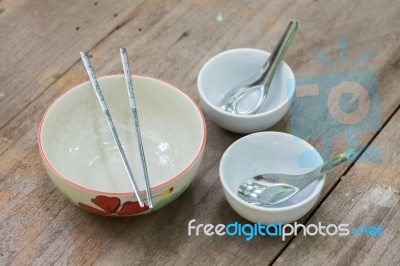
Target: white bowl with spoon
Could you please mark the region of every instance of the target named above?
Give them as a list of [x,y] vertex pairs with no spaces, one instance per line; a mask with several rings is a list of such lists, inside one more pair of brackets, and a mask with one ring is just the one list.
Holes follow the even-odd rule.
[[295,89],[295,78],[292,70],[283,60],[279,66],[273,79],[265,102],[257,114],[252,114],[246,115],[230,113],[221,108],[221,102],[225,95],[233,88],[259,71],[269,57],[270,53],[262,50],[247,48],[240,48],[222,52],[206,62],[201,69],[198,76],[197,83],[200,99],[201,106],[210,119],[220,126],[230,131],[238,133],[252,133],[264,130],[272,126],[280,120],[288,111],[290,102],[293,97]]
[[280,222],[285,223],[289,223],[297,220],[306,214],[314,205],[317,201],[323,187],[325,179],[325,175],[301,190],[288,200],[270,207],[258,206],[252,204],[244,200],[238,196],[238,189],[242,183],[252,177],[266,173],[278,173],[298,175],[304,174],[320,166],[323,161],[317,150],[304,140],[289,134],[278,132],[262,132],[249,135],[242,138],[233,143],[225,152],[221,159],[219,171],[224,194],[228,202],[237,213],[246,219],[255,223],[260,222],[263,224],[276,223]]
[[198,78],[198,87],[203,108],[212,120],[224,128],[239,133],[249,133],[263,130],[271,126],[281,119],[288,109],[288,103],[294,92],[294,77],[292,72],[282,60],[296,33],[300,22],[292,19],[271,54],[266,54],[261,51],[248,49],[240,49],[228,51],[220,54],[209,60],[200,71]]

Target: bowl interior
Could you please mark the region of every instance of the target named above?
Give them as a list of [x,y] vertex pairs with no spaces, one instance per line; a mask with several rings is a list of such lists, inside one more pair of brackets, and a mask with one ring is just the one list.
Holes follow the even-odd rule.
[[[295,174],[303,174],[314,169],[324,162],[318,152],[307,142],[289,134],[277,132],[262,132],[246,136],[240,139],[231,145],[224,154],[221,160],[220,172],[222,183],[226,190],[239,201],[254,207],[237,196],[237,191],[241,183],[246,180],[259,174],[272,173]],[[287,207],[303,201],[311,195],[317,187],[318,183],[321,188],[325,180],[321,179],[315,181],[299,192],[290,199],[279,204],[274,205],[268,208],[278,208]]]
[[[108,192],[131,192],[131,186],[118,151],[91,85],[87,82],[76,87],[65,94],[53,103],[45,115],[42,125],[40,142],[47,160],[58,173],[67,179],[79,185],[89,189]],[[155,79],[139,76],[133,77],[137,107],[151,187],[159,185],[182,173],[197,157],[201,150],[205,136],[203,118],[198,108],[190,98],[182,92],[171,85]],[[140,158],[131,111],[129,105],[127,91],[123,75],[99,78],[99,82],[116,128],[131,166],[134,175],[140,189],[145,188]]]
[[[222,111],[220,107],[223,97],[236,86],[246,80],[258,73],[263,65],[269,57],[271,53],[256,49],[242,48],[240,49],[229,50],[219,54],[212,58],[204,65],[199,74],[198,83],[199,87],[199,91],[205,101],[211,106]],[[266,101],[258,113],[267,112],[280,107],[292,97],[294,90],[294,74],[288,65],[283,61],[278,67],[270,87]],[[250,103],[254,103],[260,95],[259,92],[255,92],[250,95]]]

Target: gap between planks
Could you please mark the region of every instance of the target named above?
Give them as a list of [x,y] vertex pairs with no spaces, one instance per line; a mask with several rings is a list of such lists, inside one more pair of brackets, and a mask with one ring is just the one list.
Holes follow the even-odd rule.
[[[372,142],[376,139],[379,134],[393,118],[396,113],[400,111],[400,103],[395,110],[389,115],[387,119],[378,130],[374,134],[365,146],[361,150],[355,159],[348,167],[344,169],[343,173],[341,175],[343,176],[347,174],[357,162],[358,160],[368,148]],[[322,198],[319,202],[314,208],[305,220],[304,224],[307,224],[314,215],[325,201],[335,189],[339,184],[341,182],[341,178],[337,178],[336,182],[334,184]],[[301,228],[297,235],[294,236],[287,241],[282,248],[271,261],[267,266],[272,266],[283,253],[301,232],[302,232],[303,228]]]
[[[22,113],[24,109],[33,103],[47,90],[51,87],[63,76],[67,73],[76,65],[80,62],[80,58],[79,60],[73,62],[70,66],[69,68],[68,68],[60,74],[58,79],[56,79],[52,82],[41,92],[34,98],[29,102],[26,104],[19,110],[7,121],[0,127],[0,131],[2,130],[10,124],[13,120],[15,118],[21,113]],[[146,3],[146,1],[143,1],[140,5],[135,8],[124,20],[105,35],[98,41],[88,50],[88,54],[90,55],[90,51],[91,51],[97,47],[106,39],[116,31],[120,29],[125,25],[135,18],[135,15],[140,7]]]

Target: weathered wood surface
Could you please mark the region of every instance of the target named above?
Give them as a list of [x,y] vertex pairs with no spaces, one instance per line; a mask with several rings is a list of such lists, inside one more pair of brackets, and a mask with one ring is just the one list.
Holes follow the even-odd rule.
[[[174,1],[70,1],[63,3],[52,1],[21,1],[1,0],[0,5],[0,82],[0,223],[0,264],[100,264],[185,264],[189,261],[195,264],[267,264],[283,260],[295,263],[298,257],[305,262],[321,263],[321,260],[307,260],[307,257],[321,258],[339,256],[332,261],[345,263],[349,253],[336,251],[341,239],[320,239],[309,237],[296,237],[293,243],[298,247],[304,245],[310,249],[291,250],[288,241],[283,242],[277,238],[256,238],[247,243],[243,238],[221,237],[187,237],[187,223],[194,218],[200,223],[229,223],[234,221],[245,222],[229,206],[223,197],[218,175],[219,159],[226,148],[240,136],[221,129],[207,119],[208,132],[206,149],[200,172],[188,190],[172,204],[152,214],[132,219],[108,219],[87,214],[68,202],[48,179],[41,162],[36,143],[38,123],[46,108],[59,94],[87,78],[77,52],[87,50],[92,56],[92,62],[98,75],[121,73],[118,51],[119,47],[126,47],[130,55],[132,70],[169,81],[178,85],[197,101],[196,77],[200,68],[208,58],[221,51],[237,47],[250,47],[271,50],[288,21],[293,18],[301,20],[301,28],[285,59],[294,70],[297,77],[312,76],[339,72],[323,65],[313,57],[319,50],[338,64],[340,56],[337,40],[348,39],[347,61],[353,62],[366,50],[371,49],[375,54],[357,69],[369,68],[375,71],[378,80],[381,120],[391,128],[399,128],[398,115],[388,121],[399,106],[400,98],[398,77],[400,54],[398,20],[400,13],[400,5],[395,1],[275,1],[212,1],[208,0]],[[320,201],[324,201],[321,211],[334,207],[336,188],[340,192],[344,185],[335,178],[349,169],[343,167],[328,176]],[[385,147],[382,154],[393,153],[388,161],[398,160],[398,139],[390,141],[389,129],[384,129],[375,141]],[[291,132],[289,114],[271,130]],[[361,238],[352,238],[351,243],[356,252],[363,252],[362,247],[366,240]],[[333,152],[343,151],[345,142],[339,137],[333,142]],[[388,235],[378,240],[382,248],[395,244]],[[377,211],[364,218],[363,222],[379,220],[381,213]],[[318,122],[310,121],[311,135],[320,131]],[[396,215],[394,206],[387,213],[388,221],[394,223]],[[301,220],[319,221],[319,210]],[[369,143],[377,134],[371,133],[361,137],[364,143]],[[355,169],[369,170],[371,166],[357,163]],[[349,213],[345,209],[335,211],[337,218]],[[317,255],[319,244],[328,248],[323,254]],[[296,107],[296,102],[293,110],[306,117],[307,112]],[[393,263],[398,261],[399,251],[393,250]],[[399,236],[392,224],[392,231],[392,236]],[[223,21],[217,22],[218,14],[223,14]],[[391,171],[386,177],[394,179],[395,175]],[[332,128],[333,135],[342,135]],[[319,145],[318,140],[311,140],[312,144]],[[357,170],[350,169],[346,176],[352,173]],[[372,257],[367,262],[376,262]]]
[[[318,209],[308,222],[316,224],[320,221],[322,225],[335,224],[347,224],[351,225],[350,229],[364,225],[369,226],[376,226],[380,225],[383,229],[383,236],[373,236],[365,237],[365,231],[360,232],[360,236],[353,235],[338,237],[326,237],[322,236],[306,237],[301,234],[292,241],[289,246],[277,260],[276,265],[314,265],[324,262],[328,265],[400,265],[400,249],[399,226],[400,212],[399,208],[400,190],[400,155],[399,151],[400,133],[399,129],[400,121],[400,112],[397,112],[387,125],[372,143],[380,152],[381,162],[377,164],[356,163],[342,179],[340,183]],[[359,160],[370,160],[377,156],[371,149],[367,149]]]

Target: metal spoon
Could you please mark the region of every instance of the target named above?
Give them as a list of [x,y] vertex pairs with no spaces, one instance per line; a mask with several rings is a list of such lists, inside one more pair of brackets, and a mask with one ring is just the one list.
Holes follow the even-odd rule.
[[[281,62],[297,31],[299,23],[297,20],[292,20],[288,25],[284,33],[268,59],[259,72],[249,79],[235,87],[224,96],[221,102],[221,108],[229,113],[246,115],[250,114],[254,114],[258,112],[265,101],[273,78],[277,69]],[[239,103],[243,101],[246,97],[258,90],[261,95],[256,104],[251,103],[251,108],[245,107],[244,109],[238,108]]]
[[342,163],[352,158],[356,154],[354,150],[349,150],[335,157],[326,163],[315,169],[303,175],[295,175],[272,173],[262,174],[249,179],[241,184],[238,190],[238,196],[244,200],[254,205],[261,206],[271,206],[286,201],[315,180]]

